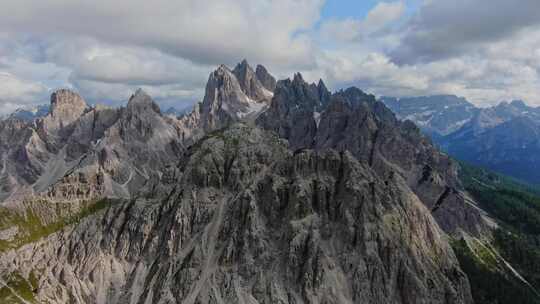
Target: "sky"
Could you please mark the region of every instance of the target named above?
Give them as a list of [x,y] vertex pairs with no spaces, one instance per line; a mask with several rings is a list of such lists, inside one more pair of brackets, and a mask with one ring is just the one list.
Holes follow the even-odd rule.
[[251,65],[262,64],[279,79],[290,77],[296,72],[301,72],[306,80],[317,81],[321,77],[331,90],[354,86],[378,96],[413,96],[439,94],[453,94],[464,97],[479,106],[489,106],[505,100],[522,99],[531,105],[540,106],[540,2],[533,0],[508,1],[504,0],[468,0],[237,0],[233,1],[215,0],[93,0],[3,0],[0,4],[0,116],[19,108],[47,103],[52,92],[59,88],[70,88],[80,93],[91,104],[123,105],[137,88],[143,88],[164,107],[185,108],[202,99],[208,75],[221,63],[232,67],[245,58]]

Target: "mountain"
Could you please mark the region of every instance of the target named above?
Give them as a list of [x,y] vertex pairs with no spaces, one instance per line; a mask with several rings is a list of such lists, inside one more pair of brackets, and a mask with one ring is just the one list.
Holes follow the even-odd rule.
[[38,118],[41,118],[47,115],[49,111],[49,106],[47,105],[39,105],[29,109],[21,108],[16,110],[11,114],[8,117],[27,121],[31,121]]
[[[400,121],[381,101],[355,87],[330,93],[322,81],[308,84],[298,72],[292,79],[277,81],[273,90],[268,72],[262,68],[252,69],[245,60],[232,69],[222,65],[209,75],[204,99],[182,118],[163,114],[157,104],[142,89],[134,93],[122,108],[89,107],[80,95],[63,89],[52,94],[50,114],[31,123],[15,119],[0,121],[2,199],[0,215],[0,302],[84,303],[473,303],[478,290],[463,269],[467,265],[456,257],[456,241],[489,246],[500,223],[472,197],[460,179],[460,165],[436,149],[411,121]],[[533,284],[508,267],[498,271],[512,283],[513,291],[534,290]],[[501,255],[491,259],[503,265],[506,261]]]
[[170,107],[165,111],[163,112],[164,114],[169,115],[176,117],[180,117],[186,114],[190,113],[190,108],[178,109],[174,107]]
[[381,98],[401,119],[408,119],[414,122],[444,150],[455,158],[488,168],[533,184],[540,184],[540,159],[535,156],[540,154],[540,139],[539,135],[540,117],[540,108],[529,107],[522,101],[502,102],[496,106],[485,108],[477,108],[463,99],[452,96],[433,96],[427,97],[397,99],[393,98]]
[[532,184],[540,184],[540,123],[525,116],[519,116],[502,123],[477,133],[468,130],[466,134],[461,133],[459,137],[449,137],[442,140],[443,145],[449,153],[459,159],[483,166],[504,174],[526,181]]
[[463,98],[451,95],[436,95],[434,96],[411,97],[405,98],[382,97],[381,100],[386,105],[402,120],[411,120],[421,128],[427,135],[438,137],[447,135],[459,129],[473,118],[479,109]]

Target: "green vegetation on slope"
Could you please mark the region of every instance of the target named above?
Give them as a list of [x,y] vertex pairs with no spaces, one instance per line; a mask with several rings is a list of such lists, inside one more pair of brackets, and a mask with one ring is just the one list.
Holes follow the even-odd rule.
[[540,290],[540,193],[538,189],[503,176],[461,163],[460,178],[465,188],[469,192],[485,211],[498,220],[500,228],[495,231],[492,245],[496,251],[518,271],[532,286],[528,286],[508,271],[503,271],[498,267],[491,267],[485,263],[485,259],[474,252],[465,240],[455,241],[452,245],[463,269],[469,277],[475,303],[540,303],[540,298],[534,290]]
[[33,271],[30,275],[30,277],[27,281],[21,274],[15,272],[3,279],[0,288],[0,303],[6,304],[31,303],[37,303],[35,299],[35,293],[38,287],[38,283]]
[[[82,219],[103,209],[110,205],[112,201],[105,199],[100,200],[82,203],[82,205],[76,212],[65,212],[66,208],[62,208],[61,203],[52,203],[45,201],[35,201],[27,204],[27,208],[22,212],[4,207],[0,207],[0,230],[15,229],[16,234],[11,237],[4,239],[0,239],[0,253],[7,250],[21,247],[21,246],[38,240],[60,230],[65,227],[78,222]],[[46,205],[46,210],[51,210],[55,214],[40,215],[38,210],[43,210]],[[46,222],[42,219],[46,216],[53,220]]]
[[452,242],[452,246],[460,263],[461,268],[467,275],[470,281],[472,294],[476,304],[520,303],[521,304],[535,304],[540,303],[534,291],[522,282],[513,277],[510,277],[506,274],[483,260],[481,256],[476,255],[474,251],[468,245],[465,240],[460,240]]
[[[70,210],[73,205],[66,205],[71,203],[53,203],[42,200],[38,201],[26,202],[24,211],[19,211],[3,207],[0,207],[0,230],[16,229],[12,236],[8,238],[0,240],[0,253],[12,249],[18,248],[26,244],[34,242],[51,234],[59,231],[65,227],[71,225],[76,224],[81,220],[109,206],[113,201],[105,199],[94,201],[82,202],[80,206],[74,210]],[[0,303],[36,303],[35,295],[39,287],[38,278],[36,274],[32,271],[26,278],[19,273],[15,272],[0,278]],[[40,210],[46,210],[47,214],[40,214]]]

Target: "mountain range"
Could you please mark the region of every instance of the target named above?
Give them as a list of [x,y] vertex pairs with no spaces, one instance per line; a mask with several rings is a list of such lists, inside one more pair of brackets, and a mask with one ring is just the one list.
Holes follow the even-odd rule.
[[37,105],[37,106],[29,108],[19,108],[9,115],[9,117],[27,121],[31,121],[37,119],[37,118],[41,118],[47,115],[49,111],[49,105]]
[[47,115],[29,120],[12,116],[0,122],[0,214],[0,302],[12,303],[396,303],[474,303],[483,292],[471,288],[476,281],[461,256],[465,255],[494,275],[536,304],[535,281],[521,275],[491,243],[502,222],[470,194],[460,178],[460,165],[438,150],[411,120],[400,121],[384,103],[355,87],[331,93],[322,81],[308,84],[298,72],[292,79],[277,80],[262,66],[252,67],[244,60],[232,70],[223,64],[209,75],[204,97],[190,112],[180,116],[162,113],[158,105],[142,89],[135,92],[121,109],[88,105],[80,95],[67,89],[53,92]]
[[540,184],[540,112],[540,108],[528,106],[522,101],[503,102],[495,106],[484,108],[478,108],[464,99],[454,96],[439,96],[404,98],[399,99],[387,97],[380,98],[401,119],[413,121],[441,148],[455,158],[474,164],[479,165],[532,184]]

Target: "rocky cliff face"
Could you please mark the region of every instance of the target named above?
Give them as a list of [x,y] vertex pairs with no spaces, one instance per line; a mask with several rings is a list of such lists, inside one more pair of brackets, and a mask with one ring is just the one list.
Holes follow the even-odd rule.
[[380,179],[376,173],[349,153],[329,150],[322,153],[308,150],[294,153],[287,149],[286,143],[269,133],[243,125],[236,125],[223,132],[211,133],[188,152],[179,167],[176,187],[161,201],[137,200],[114,205],[74,226],[37,243],[3,254],[0,266],[4,273],[18,272],[25,276],[33,272],[39,279],[36,300],[57,303],[412,303],[471,303],[467,279],[460,270],[452,251],[429,212],[398,175],[388,179]]
[[265,67],[261,65],[257,65],[256,70],[255,72],[257,77],[261,83],[268,91],[272,92],[276,89],[276,85],[277,83],[275,78],[269,73]]
[[[236,66],[232,72],[236,77],[241,87],[243,92],[251,99],[255,101],[268,101],[272,98],[273,94],[273,90],[266,89],[266,86],[272,87],[272,76],[267,73],[268,72],[264,73],[265,69],[259,65],[259,75],[256,74],[246,60],[244,60]],[[261,77],[263,81],[265,81],[266,85],[263,85],[259,77]]]
[[306,83],[298,72],[294,77],[292,81],[289,79],[278,82],[270,108],[258,117],[256,123],[266,129],[273,131],[289,141],[292,150],[301,148],[310,147],[316,133],[321,111],[325,108],[329,101],[329,93],[322,82],[318,85]]

